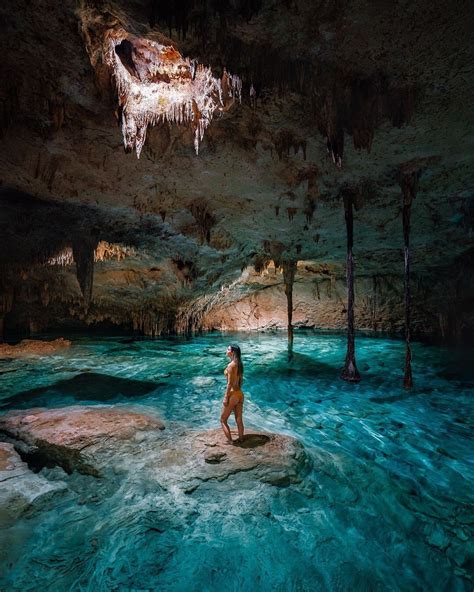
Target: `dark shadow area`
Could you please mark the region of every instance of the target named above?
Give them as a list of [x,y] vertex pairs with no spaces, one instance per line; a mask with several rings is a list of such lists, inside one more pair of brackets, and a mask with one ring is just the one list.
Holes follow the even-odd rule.
[[237,442],[233,444],[239,447],[248,449],[249,448],[256,448],[264,445],[270,441],[270,437],[263,434],[246,434],[242,443]]
[[423,395],[428,395],[432,393],[434,389],[430,389],[412,390],[405,391],[397,395],[385,397],[373,397],[369,398],[370,401],[376,403],[393,403],[410,399],[416,396]]
[[48,405],[56,398],[66,396],[78,401],[95,401],[102,402],[116,400],[122,398],[132,398],[144,396],[163,384],[122,378],[96,373],[82,373],[70,379],[65,379],[48,386],[36,388],[18,393],[3,401],[1,406],[23,407]]
[[[59,202],[42,198],[9,188],[1,188],[0,193],[0,235],[2,239],[2,247],[0,251],[0,267],[4,266],[8,269],[18,266],[22,269],[28,268],[35,264],[42,264],[66,247],[71,247],[74,242],[82,243],[87,239],[94,238],[95,244],[101,240],[140,248],[150,243],[155,244],[157,238],[168,238],[169,233],[161,221],[130,214],[126,217],[122,212],[112,213],[105,208],[89,205]],[[108,329],[107,322],[103,328]]]
[[[333,378],[338,376],[339,368],[334,367],[309,356],[295,352],[292,353],[291,359],[288,359],[288,351],[282,351],[278,356],[274,357],[268,362],[265,355],[261,361],[256,361],[252,363],[252,376],[257,376],[261,374],[278,377],[285,376],[290,377],[297,374],[302,376],[324,378]],[[341,367],[343,363],[343,359],[341,359]],[[315,357],[317,356],[317,352],[315,352]]]
[[73,473],[73,468],[69,464],[64,461],[60,462],[54,457],[54,453],[51,457],[47,455],[43,451],[35,447],[28,448],[22,445],[15,445],[15,449],[23,461],[27,464],[29,469],[35,473],[38,473],[45,468],[51,469],[59,466],[69,475]]

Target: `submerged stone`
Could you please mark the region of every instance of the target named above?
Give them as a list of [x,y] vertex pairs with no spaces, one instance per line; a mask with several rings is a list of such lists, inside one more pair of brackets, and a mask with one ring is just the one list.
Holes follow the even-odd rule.
[[176,484],[187,493],[191,493],[203,483],[214,480],[220,482],[224,481],[231,476],[237,476],[241,473],[246,473],[246,479],[252,481],[256,479],[277,486],[287,486],[294,483],[300,483],[310,470],[311,462],[302,445],[294,438],[278,434],[254,432],[246,434],[242,443],[228,444],[220,428],[202,432],[189,432],[167,444],[167,449],[156,459],[160,483],[164,480]]
[[29,470],[27,464],[23,462],[11,443],[0,442],[0,527],[7,526],[14,522],[23,512],[33,505],[64,489],[67,484],[60,482],[50,482],[42,476],[36,474]]
[[13,411],[0,418],[0,433],[16,441],[18,447],[22,447],[25,457],[38,467],[59,465],[68,473],[77,470],[97,477],[115,455],[137,448],[137,442],[133,439],[142,432],[156,432],[164,429],[164,424],[157,418],[121,408],[74,406],[57,409],[33,409],[22,411]]
[[93,401],[106,402],[123,398],[137,398],[145,395],[157,389],[161,385],[156,382],[125,378],[94,372],[87,371],[70,378],[60,380],[53,384],[20,392],[7,399],[5,403],[16,407],[34,404],[39,406],[51,404],[53,397],[62,397],[66,396],[77,401]]
[[194,491],[201,483],[213,480],[220,482],[240,473],[246,473],[251,481],[255,479],[277,486],[285,486],[301,482],[310,469],[311,463],[302,445],[295,439],[284,435],[268,433],[247,433],[242,443],[228,444],[222,431],[218,429],[201,432],[172,432],[165,438],[160,435],[165,426],[159,418],[123,408],[73,406],[54,409],[40,408],[11,412],[0,418],[0,435],[12,441],[33,468],[60,466],[68,473],[75,471],[97,477],[121,474],[136,474],[149,483],[165,487],[176,486],[187,492]]

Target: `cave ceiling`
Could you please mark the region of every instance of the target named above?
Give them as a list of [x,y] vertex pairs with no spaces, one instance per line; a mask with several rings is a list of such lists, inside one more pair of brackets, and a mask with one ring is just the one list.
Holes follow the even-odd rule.
[[[419,189],[412,210],[413,273],[429,275],[467,258],[472,248],[474,157],[474,45],[472,41],[473,9],[471,2],[333,0],[312,1],[234,0],[230,2],[186,0],[171,2],[122,0],[110,1],[5,1],[0,8],[2,54],[0,100],[0,169],[3,243],[0,263],[26,269],[29,263],[48,261],[75,241],[118,243],[133,254],[96,268],[95,283],[102,293],[118,291],[117,274],[124,299],[124,284],[136,286],[131,298],[159,283],[158,294],[172,294],[175,284],[187,298],[216,290],[237,280],[246,266],[265,266],[268,261],[298,260],[329,267],[343,277],[346,244],[342,195],[348,188],[358,194],[354,222],[356,275],[403,274],[400,174],[420,170]],[[173,83],[172,76],[152,64],[157,48],[173,48],[173,68],[179,62],[192,94],[197,61],[222,85],[226,71],[228,94],[216,101],[196,152],[196,124],[165,115],[149,123],[139,159],[134,138],[125,142],[121,127],[130,100],[123,99],[103,47],[112,34],[122,49],[114,55],[133,79],[144,85]],[[205,105],[195,100],[201,122],[206,118]]]

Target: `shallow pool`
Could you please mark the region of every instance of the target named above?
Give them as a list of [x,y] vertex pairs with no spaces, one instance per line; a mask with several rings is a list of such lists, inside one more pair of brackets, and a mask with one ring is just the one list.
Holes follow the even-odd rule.
[[473,408],[472,351],[413,345],[414,388],[410,393],[403,389],[404,344],[397,340],[359,337],[356,354],[363,382],[352,386],[337,377],[345,354],[345,335],[296,333],[293,358],[289,359],[284,335],[212,334],[192,339],[135,340],[124,337],[72,337],[72,348],[48,357],[0,361],[0,411],[38,406],[54,407],[82,404],[116,405],[157,411],[171,430],[216,428],[225,384],[226,346],[231,342],[241,345],[245,367],[245,427],[291,435],[302,441],[314,465],[302,484],[280,487],[253,481],[250,475],[240,474],[221,482],[209,482],[191,495],[153,488],[144,474],[135,474],[112,485],[78,473],[67,476],[60,468],[42,470],[49,479],[66,481],[68,490],[38,511],[28,513],[11,527],[0,531],[0,591],[48,590],[121,591],[137,590],[186,591],[415,590],[471,591],[474,587],[473,504],[474,463],[472,442]]

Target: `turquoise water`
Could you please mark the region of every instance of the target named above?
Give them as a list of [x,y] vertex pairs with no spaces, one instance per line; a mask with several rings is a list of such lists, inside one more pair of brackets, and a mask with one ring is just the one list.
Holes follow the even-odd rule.
[[474,464],[472,451],[473,391],[472,353],[414,344],[414,388],[410,393],[401,388],[405,346],[399,341],[363,337],[357,340],[357,362],[364,380],[358,385],[346,384],[337,377],[345,352],[345,336],[307,334],[296,334],[293,359],[289,360],[284,335],[209,335],[192,339],[131,340],[119,337],[73,338],[73,347],[50,357],[0,361],[0,411],[37,406],[57,407],[74,404],[124,405],[160,413],[171,436],[174,430],[217,428],[224,387],[225,349],[229,342],[241,344],[245,369],[245,427],[293,435],[303,443],[314,464],[304,483],[283,488],[254,481],[247,473],[238,474],[222,482],[208,482],[191,495],[181,495],[172,489],[156,491],[141,473],[112,483],[75,473],[67,475],[58,468],[41,470],[48,479],[66,481],[68,490],[36,511],[29,512],[9,528],[0,531],[2,571],[0,590],[174,591],[309,590],[348,591],[389,590],[470,591],[474,588],[473,501]]

